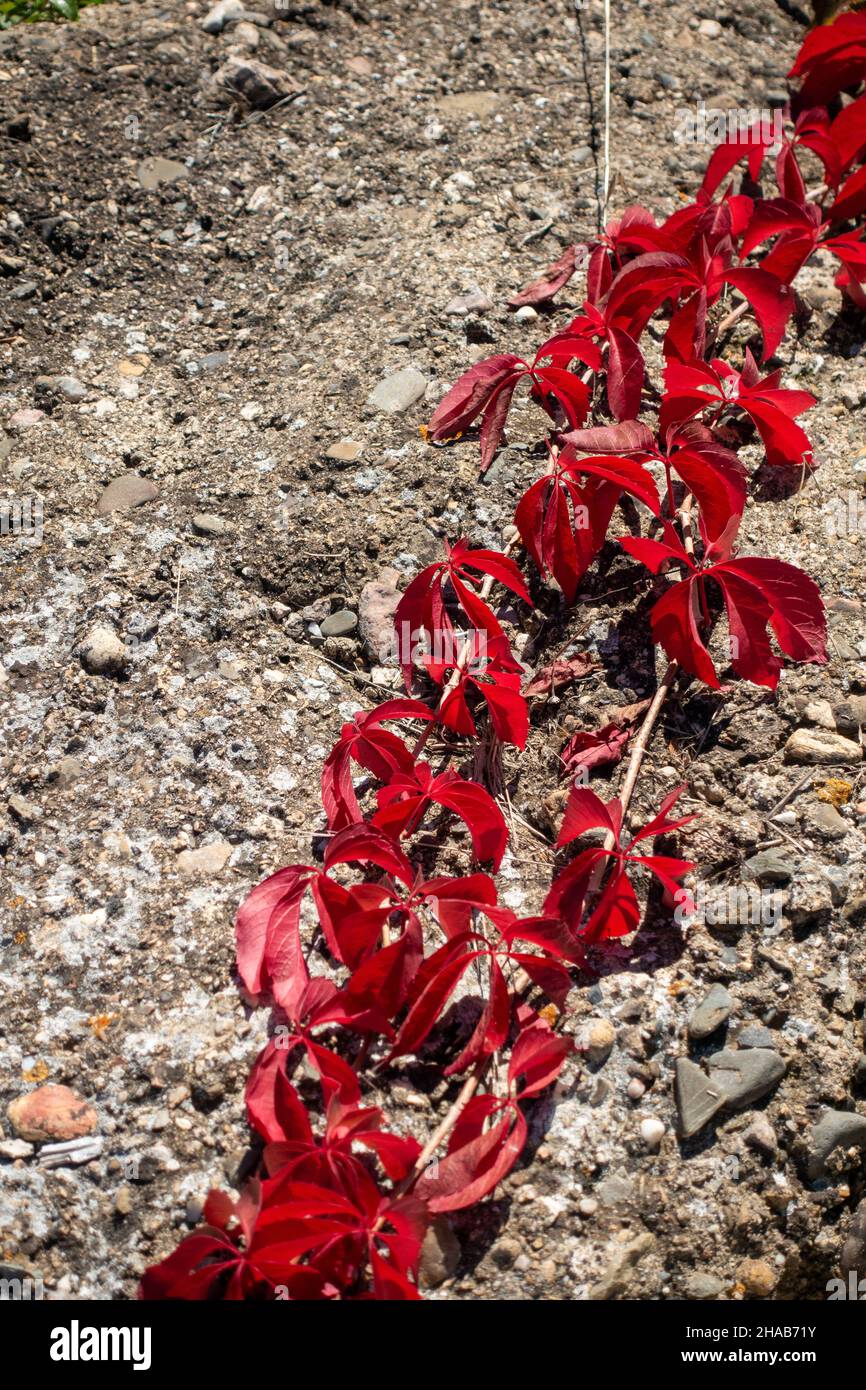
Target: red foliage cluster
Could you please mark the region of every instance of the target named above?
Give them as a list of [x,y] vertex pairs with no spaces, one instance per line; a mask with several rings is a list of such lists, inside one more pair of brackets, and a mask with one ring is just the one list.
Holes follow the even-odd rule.
[[[526,1105],[555,1082],[572,1044],[554,1026],[588,950],[636,929],[642,915],[632,876],[650,873],[670,900],[693,864],[643,847],[692,819],[671,817],[680,789],[670,792],[648,824],[624,839],[622,800],[603,801],[583,784],[591,771],[623,757],[639,707],[601,729],[577,733],[562,754],[564,771],[573,781],[557,845],[597,834],[556,876],[538,917],[521,918],[500,902],[493,873],[507,852],[508,827],[493,788],[446,765],[487,739],[524,748],[531,701],[586,673],[578,658],[557,660],[526,687],[506,632],[516,605],[532,605],[528,582],[512,557],[459,540],[409,584],[396,612],[396,628],[418,639],[419,650],[400,654],[407,695],[354,715],[325,761],[321,789],[329,836],[322,864],[285,867],[252,891],[237,917],[237,968],[248,1000],[275,1009],[276,1032],[254,1065],[246,1094],[249,1121],[263,1143],[259,1174],[238,1199],[211,1192],[204,1225],[142,1279],[143,1297],[257,1299],[416,1298],[419,1251],[431,1215],[467,1207],[491,1193],[519,1158],[527,1138]],[[854,304],[866,308],[866,246],[852,221],[866,211],[866,15],[846,15],[807,36],[790,76],[800,84],[774,168],[778,197],[722,187],[741,161],[756,181],[774,138],[759,127],[716,148],[696,200],[659,224],[644,207],[627,208],[588,249],[587,297],[580,313],[529,361],[501,353],[473,366],[443,397],[429,425],[428,439],[441,444],[480,424],[481,468],[487,468],[502,440],[515,389],[523,381],[550,421],[547,469],[526,491],[515,512],[516,531],[541,580],[554,581],[568,603],[605,542],[618,502],[628,496],[649,513],[649,533],[623,537],[621,547],[654,574],[673,571],[650,616],[653,639],[684,672],[718,689],[719,676],[708,646],[722,607],[727,615],[732,670],[746,680],[775,689],[785,656],[797,661],[825,661],[825,619],[817,585],[790,563],[733,552],[751,476],[736,450],[748,430],[756,431],[768,466],[814,468],[810,439],[797,421],[816,402],[808,393],[784,388],[779,370],[763,374],[748,350],[741,371],[713,353],[724,336],[718,306],[736,291],[761,331],[763,362],[776,352],[796,304],[793,277],[818,248],[839,259],[837,283]],[[364,1071],[427,1050],[446,1076],[468,1074],[461,1105],[428,1148],[389,1129],[379,1107],[363,1104]],[[472,862],[463,876],[428,878],[422,868],[432,829],[457,817],[468,831]],[[573,246],[511,304],[547,302],[571,280],[581,258]],[[641,341],[659,313],[667,318],[663,393],[648,383]],[[315,916],[331,969],[314,974],[301,926],[305,906]],[[468,1036],[448,1022],[448,1004],[458,989],[476,1008]],[[807,155],[820,161],[824,182],[810,195],[800,163]],[[507,1050],[508,1062],[485,1092],[478,1090],[489,1060]],[[437,769],[422,754],[434,730],[446,761]],[[508,592],[509,615],[490,598],[495,584]],[[451,642],[444,660],[435,643],[445,633]]]

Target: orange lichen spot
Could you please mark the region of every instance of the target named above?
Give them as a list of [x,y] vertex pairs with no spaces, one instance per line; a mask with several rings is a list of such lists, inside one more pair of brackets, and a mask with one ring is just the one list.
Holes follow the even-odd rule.
[[44,1060],[40,1059],[33,1067],[23,1072],[24,1079],[29,1082],[40,1083],[44,1081],[50,1074],[48,1065]]
[[97,1038],[103,1039],[106,1031],[115,1019],[117,1015],[109,1014],[100,1014],[88,1018],[88,1026]]
[[830,778],[816,793],[818,800],[832,805],[837,809],[848,803],[851,797],[853,788],[851,783],[841,778]]

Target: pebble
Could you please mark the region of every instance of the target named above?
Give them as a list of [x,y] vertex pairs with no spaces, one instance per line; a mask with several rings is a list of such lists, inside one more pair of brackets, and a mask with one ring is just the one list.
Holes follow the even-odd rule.
[[26,430],[41,424],[45,417],[45,412],[39,409],[31,408],[16,410],[9,418],[7,424],[9,428],[17,430]]
[[514,317],[517,322],[524,323],[534,322],[538,317],[537,311],[530,305],[524,305],[516,310]]
[[367,401],[367,405],[388,414],[402,413],[422,397],[427,389],[428,378],[416,368],[409,366],[387,377],[376,386],[369,396]]
[[766,1158],[771,1159],[776,1155],[778,1147],[776,1135],[772,1126],[763,1114],[756,1114],[743,1136],[746,1144],[751,1148]]
[[703,1071],[696,1063],[687,1058],[680,1057],[676,1059],[674,1086],[680,1133],[683,1138],[689,1138],[696,1134],[722,1107],[724,1100],[719,1087],[712,1085]]
[[649,1148],[654,1150],[658,1148],[665,1133],[665,1124],[656,1117],[648,1117],[640,1123],[640,1135]]
[[444,314],[448,316],[464,317],[472,313],[478,314],[490,311],[494,308],[493,301],[478,288],[475,287],[454,298],[445,306]]
[[363,444],[350,440],[341,440],[329,446],[326,452],[326,458],[340,462],[355,462],[363,452]]
[[218,874],[224,867],[233,852],[233,845],[224,841],[217,841],[193,850],[183,850],[177,857],[176,865],[180,873],[189,876],[212,876]]
[[689,1274],[685,1281],[684,1288],[687,1298],[704,1301],[718,1298],[725,1288],[725,1283],[714,1275],[698,1271]]
[[356,631],[358,624],[358,616],[351,609],[342,609],[331,614],[320,623],[320,630],[323,637],[341,637],[348,636]]
[[137,176],[140,186],[149,191],[156,189],[164,184],[172,184],[186,177],[189,172],[186,165],[177,161],[157,156],[150,156],[140,162],[137,169]]
[[729,1018],[734,1002],[728,990],[722,984],[715,984],[695,1008],[690,1017],[687,1026],[689,1038],[695,1042],[704,1040],[717,1030]]
[[841,1254],[841,1269],[844,1276],[855,1271],[860,1278],[866,1278],[866,1198],[859,1203],[854,1215]]
[[245,56],[233,55],[213,73],[211,80],[212,85],[240,100],[253,110],[266,110],[296,93],[298,89],[294,82],[288,75],[257,60]]
[[193,516],[192,521],[193,528],[198,534],[216,537],[224,534],[229,528],[229,522],[215,514],[207,513],[198,513]]
[[828,700],[820,699],[809,703],[803,709],[803,717],[806,721],[828,730],[835,731],[835,719],[832,706]]
[[129,472],[114,478],[104,489],[97,503],[97,514],[104,516],[116,511],[128,510],[158,498],[158,489],[152,481],[134,472]]
[[629,1098],[635,1101],[640,1100],[646,1092],[646,1086],[640,1078],[634,1077],[629,1083],[627,1087],[627,1094]]
[[824,1175],[827,1162],[832,1152],[839,1146],[866,1148],[866,1117],[855,1112],[827,1110],[810,1132],[807,1162],[807,1176],[811,1182]]
[[607,1019],[601,1019],[590,1022],[584,1034],[582,1049],[591,1065],[600,1065],[607,1059],[611,1052],[616,1038],[616,1032],[611,1022]]
[[47,1084],[13,1100],[7,1108],[8,1117],[17,1135],[24,1140],[39,1143],[71,1140],[89,1135],[99,1122],[96,1110],[66,1085]]
[[785,1063],[779,1054],[771,1049],[756,1048],[739,1050],[725,1049],[712,1055],[708,1060],[711,1082],[721,1091],[724,1103],[731,1108],[740,1109],[755,1103],[763,1097],[778,1084],[785,1072]]
[[216,35],[221,33],[231,19],[239,19],[245,14],[245,8],[241,0],[219,0],[200,22],[200,26],[207,34]]
[[739,1048],[773,1048],[775,1039],[771,1030],[760,1024],[750,1024],[740,1030],[735,1039]]
[[394,615],[401,596],[397,586],[400,576],[396,570],[386,568],[381,571],[376,579],[369,581],[363,586],[360,596],[358,614],[360,634],[371,656],[384,666],[393,650],[395,640]]
[[644,1232],[626,1244],[615,1248],[600,1280],[589,1289],[588,1298],[594,1302],[622,1297],[626,1292],[632,1274],[639,1261],[654,1248],[655,1238],[648,1232]]
[[855,1065],[853,1076],[854,1084],[860,1087],[866,1087],[866,1054],[862,1054],[858,1059]]
[[38,805],[28,800],[19,794],[13,794],[8,801],[8,807],[10,811],[21,823],[28,825],[42,818],[42,810]]
[[0,1141],[0,1157],[12,1161],[22,1160],[31,1157],[35,1151],[32,1144],[22,1139],[12,1139],[10,1140]]
[[775,1288],[777,1280],[777,1274],[765,1260],[747,1258],[741,1262],[736,1271],[737,1279],[743,1286],[748,1296],[756,1298],[762,1298],[769,1297]]
[[858,763],[862,760],[862,749],[859,744],[838,734],[816,729],[798,729],[788,739],[784,748],[784,761],[812,765],[829,765]]
[[847,823],[836,808],[832,804],[820,802],[809,803],[806,809],[806,820],[821,837],[828,840],[838,840],[844,838],[849,828]]
[[745,861],[744,868],[747,875],[761,885],[788,884],[794,876],[795,866],[785,854],[772,849],[759,852]]
[[422,1287],[435,1288],[454,1275],[459,1265],[461,1254],[461,1245],[448,1219],[442,1216],[435,1216],[426,1232],[422,1244],[419,1267],[419,1282]]
[[720,38],[722,34],[722,27],[718,21],[711,19],[702,19],[698,25],[698,31],[702,36],[714,39]]
[[70,785],[81,776],[84,769],[83,762],[71,755],[66,755],[58,761],[52,770],[51,780],[58,788],[64,788]]
[[87,388],[78,378],[68,375],[48,376],[37,378],[35,385],[57,393],[69,401],[76,403],[86,398]]
[[85,670],[94,675],[113,676],[121,674],[126,668],[129,662],[129,653],[127,647],[110,627],[102,624],[96,624],[76,649],[78,655]]

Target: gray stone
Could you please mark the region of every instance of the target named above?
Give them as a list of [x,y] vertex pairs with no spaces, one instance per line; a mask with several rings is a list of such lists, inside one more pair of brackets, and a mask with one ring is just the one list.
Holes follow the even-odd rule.
[[194,365],[194,368],[208,373],[220,370],[229,364],[229,352],[223,350],[208,353],[198,359]]
[[738,1046],[745,1049],[762,1048],[773,1048],[775,1041],[774,1036],[770,1029],[760,1024],[753,1023],[746,1026],[737,1034],[736,1041]]
[[296,93],[299,89],[293,80],[284,72],[274,69],[259,61],[245,56],[233,55],[213,74],[211,81],[214,87],[240,101],[250,108],[256,110],[266,110]]
[[76,650],[84,669],[93,675],[110,676],[117,676],[125,670],[129,662],[129,653],[126,646],[111,628],[103,624],[96,624],[78,646]]
[[744,1140],[747,1145],[767,1159],[772,1159],[777,1154],[778,1144],[774,1129],[764,1115],[759,1113],[755,1117],[743,1135]]
[[689,1274],[684,1283],[684,1291],[687,1298],[695,1300],[710,1300],[718,1298],[726,1287],[723,1281],[713,1275],[699,1271],[695,1271]]
[[721,1092],[725,1105],[734,1109],[741,1109],[753,1104],[765,1096],[778,1084],[785,1072],[785,1063],[778,1053],[770,1049],[757,1048],[740,1050],[724,1049],[708,1058],[711,1083]]
[[226,520],[214,514],[208,513],[196,513],[192,519],[192,524],[195,531],[201,535],[214,536],[219,536],[225,533],[229,528]]
[[475,287],[454,298],[445,306],[444,314],[448,316],[464,317],[472,313],[480,314],[492,310],[494,306],[492,300],[478,288]]
[[696,1134],[722,1107],[725,1098],[719,1086],[711,1083],[700,1067],[690,1059],[681,1057],[675,1061],[675,1098],[678,1114],[680,1135],[687,1139]]
[[322,636],[326,638],[333,637],[343,637],[351,635],[357,629],[358,617],[354,612],[348,609],[342,609],[331,614],[321,622],[320,629]]
[[588,1290],[588,1299],[595,1301],[602,1301],[621,1297],[626,1292],[633,1273],[640,1260],[654,1248],[655,1238],[648,1232],[644,1232],[626,1244],[615,1248],[600,1280]]
[[200,26],[207,34],[216,35],[221,33],[231,19],[240,19],[245,12],[242,0],[219,0],[200,22]]
[[422,1287],[435,1288],[454,1275],[459,1265],[461,1254],[461,1246],[447,1218],[441,1215],[435,1217],[426,1231],[422,1245],[419,1267],[419,1282]]
[[853,1074],[854,1084],[859,1087],[866,1087],[866,1054],[861,1054],[856,1063]]
[[841,1267],[844,1277],[853,1272],[860,1278],[866,1278],[866,1198],[859,1203],[851,1223],[841,1256]]
[[786,884],[794,877],[795,867],[787,856],[773,849],[762,851],[746,860],[744,868],[748,876],[761,885]]
[[422,397],[428,384],[428,378],[416,368],[409,366],[387,377],[376,386],[368,398],[367,405],[388,414],[402,413]]
[[813,829],[821,838],[829,840],[838,840],[844,838],[848,831],[848,825],[837,809],[829,803],[816,802],[808,805],[806,809],[806,817],[808,822]]
[[113,512],[131,509],[158,498],[158,489],[152,481],[133,472],[115,477],[104,489],[97,504],[97,513],[104,516]]
[[827,1110],[810,1132],[807,1162],[807,1176],[811,1182],[824,1175],[829,1157],[838,1146],[866,1148],[866,1117],[855,1112]]
[[138,166],[137,173],[138,181],[143,188],[150,191],[155,189],[164,184],[172,184],[188,176],[188,170],[186,165],[177,161],[158,156],[151,156],[141,161]]
[[69,375],[56,375],[37,378],[35,385],[39,389],[58,394],[68,401],[75,403],[82,401],[87,396],[87,387],[76,377]]
[[734,1001],[727,989],[722,984],[715,984],[695,1008],[688,1021],[688,1034],[691,1040],[695,1042],[704,1040],[717,1030],[729,1017],[732,1010]]
[[786,762],[825,766],[857,763],[862,760],[862,749],[859,744],[838,734],[818,729],[798,729],[790,736],[785,745],[784,756]]

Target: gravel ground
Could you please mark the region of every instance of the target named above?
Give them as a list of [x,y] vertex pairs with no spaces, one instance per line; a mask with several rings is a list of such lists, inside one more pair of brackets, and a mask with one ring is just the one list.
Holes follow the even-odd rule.
[[[495,546],[535,465],[527,453],[538,426],[529,406],[512,415],[509,446],[480,483],[474,442],[432,451],[418,433],[444,389],[471,361],[497,350],[529,351],[582,300],[579,276],[544,322],[507,314],[506,297],[595,226],[602,71],[601,5],[528,0],[286,4],[206,33],[206,5],[141,2],[88,8],[76,26],[33,25],[0,35],[0,357],[0,499],[20,524],[2,537],[0,834],[3,1015],[0,1026],[0,1259],[41,1279],[48,1297],[132,1298],[139,1274],[197,1221],[208,1186],[235,1183],[246,1159],[242,1088],[269,1021],[244,1009],[233,982],[232,914],[264,873],[310,855],[311,832],[322,825],[317,771],[344,718],[398,683],[376,649],[389,596],[452,536]],[[866,721],[864,323],[843,309],[828,264],[805,272],[800,333],[780,349],[786,375],[822,397],[808,424],[823,467],[805,487],[761,490],[745,516],[743,550],[797,562],[818,579],[831,615],[830,663],[786,671],[776,697],[750,686],[682,690],[654,741],[634,809],[639,814],[679,779],[700,819],[680,837],[710,899],[703,919],[684,932],[652,908],[633,945],[612,952],[565,1022],[584,1047],[534,1118],[531,1146],[494,1201],[459,1217],[425,1253],[425,1282],[438,1298],[825,1298],[827,1281],[866,1262],[863,781],[859,727]],[[723,110],[776,104],[803,29],[791,5],[644,3],[614,3],[612,206],[642,200],[663,216],[697,188],[708,151],[674,143],[677,109],[700,100]],[[611,545],[571,614],[553,616],[555,651],[592,651],[598,668],[556,702],[536,708],[528,751],[504,767],[519,830],[503,874],[508,905],[536,910],[552,869],[559,751],[569,733],[652,691],[656,676],[645,623],[652,582]],[[452,1092],[420,1061],[378,1096],[396,1125],[426,1136]],[[44,1085],[68,1086],[87,1103],[40,1117],[21,1100]],[[707,1104],[704,1061],[730,1101],[687,1139],[677,1135]],[[227,83],[272,102],[267,111],[239,102]]]

